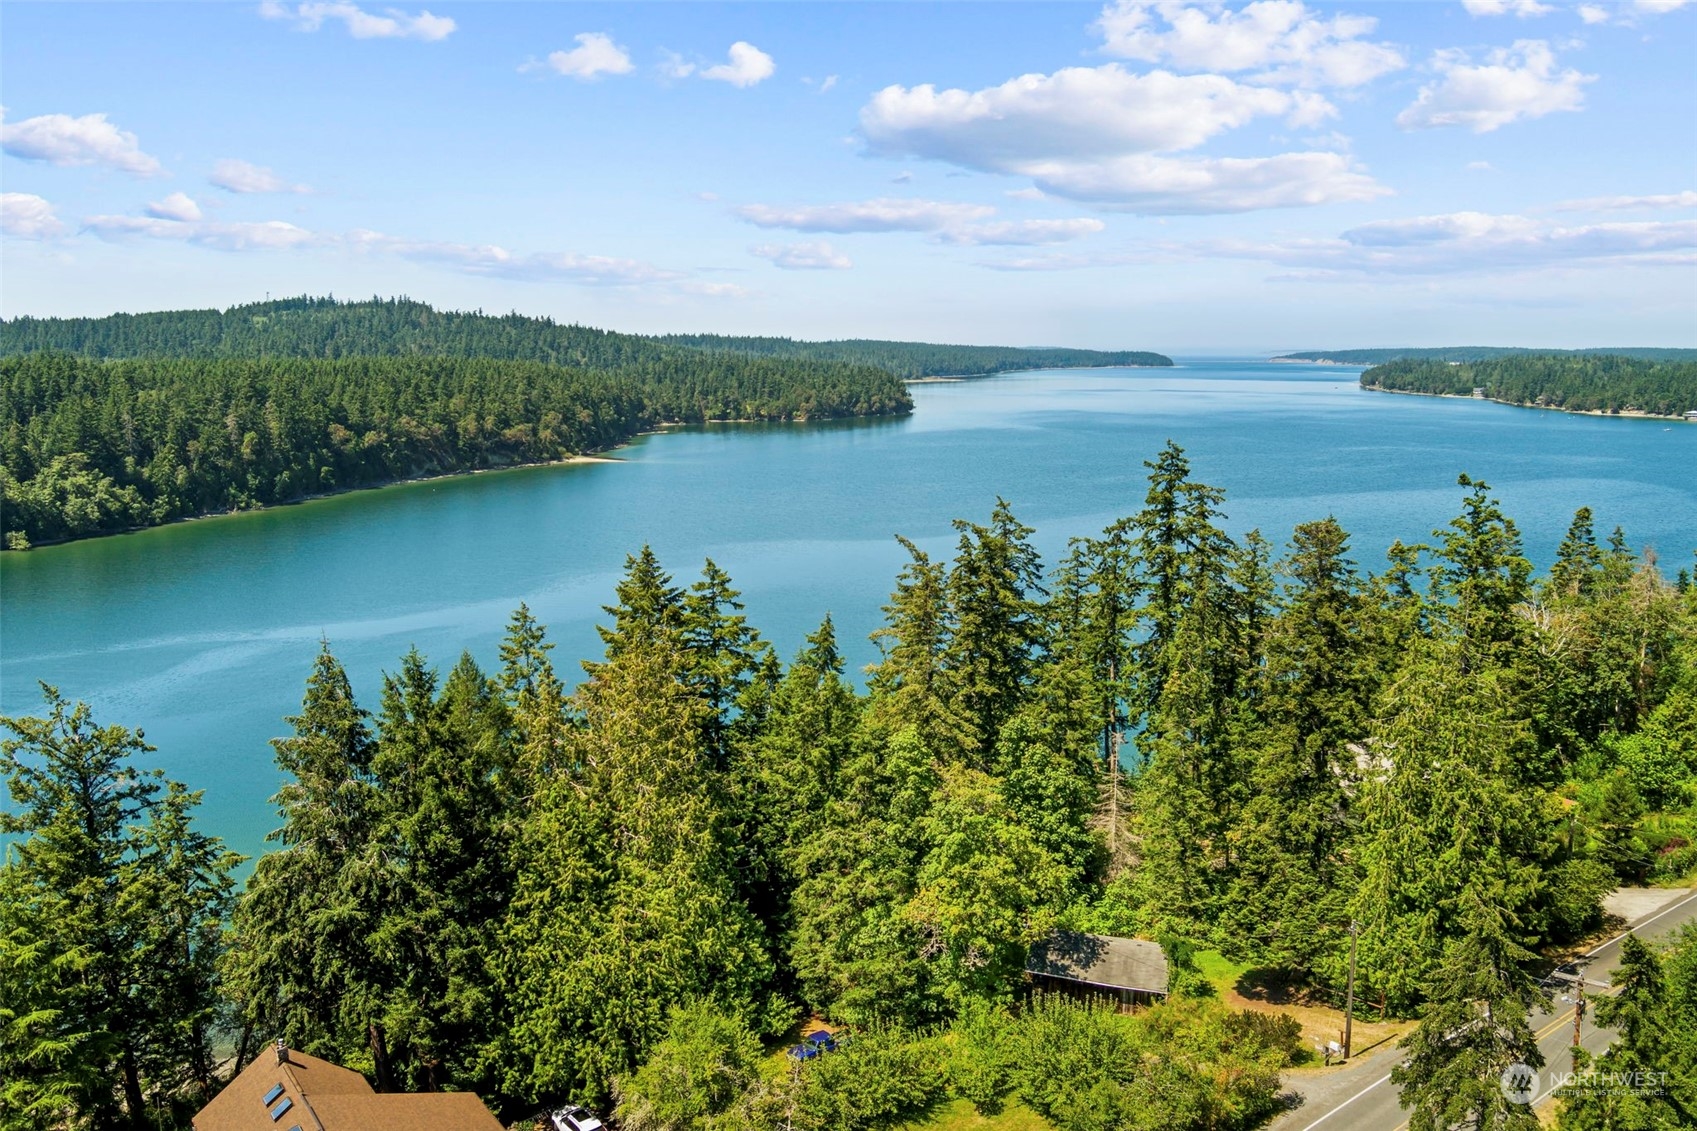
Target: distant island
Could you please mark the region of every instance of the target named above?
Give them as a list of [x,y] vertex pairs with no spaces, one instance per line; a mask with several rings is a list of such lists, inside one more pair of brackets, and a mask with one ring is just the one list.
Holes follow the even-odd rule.
[[1028,348],[949,345],[858,339],[812,342],[772,337],[737,337],[701,334],[697,335],[668,335],[655,339],[666,344],[710,351],[772,357],[800,358],[877,366],[908,380],[948,376],[977,376],[1029,369],[1124,367],[1172,367],[1172,358],[1156,353],[1140,351],[1100,351],[1064,348]]
[[[1588,413],[1679,418],[1697,414],[1697,361],[1651,360],[1633,356],[1567,353],[1514,355],[1472,362],[1405,358],[1369,368],[1360,375],[1361,387],[1380,391],[1484,398],[1512,405]],[[1663,351],[1696,355],[1697,351]]]
[[1062,366],[1171,365],[1160,354],[859,341],[806,343],[783,338],[641,337],[515,314],[445,311],[405,298],[354,301],[303,297],[229,307],[76,318],[0,319],[0,535],[7,550],[112,533],[412,479],[577,458],[611,449],[656,426],[724,421],[790,421],[904,415],[913,407],[904,380]]
[[1689,348],[1636,347],[1594,348],[1571,350],[1538,349],[1526,347],[1459,346],[1428,348],[1386,348],[1298,352],[1275,356],[1269,360],[1277,362],[1301,362],[1349,365],[1378,365],[1401,360],[1424,360],[1448,362],[1477,362],[1517,356],[1534,356],[1567,357],[1604,355],[1654,361],[1697,361],[1697,349]]

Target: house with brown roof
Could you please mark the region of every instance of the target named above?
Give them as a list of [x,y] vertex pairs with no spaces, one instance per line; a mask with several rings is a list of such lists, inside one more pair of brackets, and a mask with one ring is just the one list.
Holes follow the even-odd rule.
[[254,1060],[192,1119],[195,1131],[456,1131],[502,1131],[501,1125],[474,1093],[376,1093],[361,1074],[286,1047],[280,1040],[273,1051]]

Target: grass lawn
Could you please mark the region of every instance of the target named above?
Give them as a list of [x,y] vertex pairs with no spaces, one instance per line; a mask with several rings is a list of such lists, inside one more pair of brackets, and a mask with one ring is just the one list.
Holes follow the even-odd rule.
[[1003,1110],[995,1116],[988,1117],[978,1114],[968,1100],[958,1099],[936,1105],[920,1118],[895,1125],[895,1131],[1055,1131],[1051,1123],[1016,1099],[1010,1099]]
[[[1310,1059],[1302,1067],[1320,1067],[1320,1059],[1315,1052],[1318,1045],[1342,1039],[1343,1015],[1341,1010],[1303,995],[1286,995],[1278,986],[1260,987],[1250,967],[1232,962],[1214,950],[1198,950],[1193,957],[1196,967],[1214,987],[1220,1000],[1232,1008],[1285,1014],[1294,1017],[1302,1026],[1304,1051]],[[1410,1021],[1368,1021],[1364,1017],[1363,1003],[1359,1002],[1353,1030],[1353,1046],[1357,1053],[1401,1035],[1414,1026]]]

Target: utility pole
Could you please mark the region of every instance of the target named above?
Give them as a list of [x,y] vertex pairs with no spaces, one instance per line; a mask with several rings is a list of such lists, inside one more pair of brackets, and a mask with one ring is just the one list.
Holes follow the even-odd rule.
[[1575,964],[1576,974],[1575,984],[1576,988],[1572,1050],[1572,1068],[1575,1073],[1580,1072],[1581,1044],[1581,1029],[1586,1006],[1584,994],[1585,980],[1585,968],[1583,962]]
[[1356,969],[1358,922],[1352,918],[1349,928],[1351,942],[1346,993],[1345,1022],[1343,1037],[1343,1057],[1346,1062],[1351,1054],[1353,1007],[1353,994]]

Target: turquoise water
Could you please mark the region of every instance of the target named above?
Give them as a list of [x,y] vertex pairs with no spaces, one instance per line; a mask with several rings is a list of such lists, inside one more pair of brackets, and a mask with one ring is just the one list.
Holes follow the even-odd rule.
[[873,658],[866,641],[904,557],[891,535],[902,532],[939,555],[953,547],[952,517],[984,518],[999,493],[1030,526],[1046,556],[1141,505],[1145,461],[1170,437],[1188,449],[1198,478],[1225,488],[1232,529],[1258,528],[1280,545],[1296,523],[1334,514],[1351,532],[1358,562],[1377,570],[1392,539],[1420,540],[1459,509],[1458,472],[1487,479],[1521,527],[1531,558],[1547,564],[1575,508],[1592,505],[1601,531],[1621,524],[1635,546],[1653,545],[1671,573],[1697,548],[1697,425],[1567,415],[1477,402],[1361,392],[1353,368],[1189,359],[1173,370],[1055,371],[914,387],[916,412],[906,420],[811,426],[723,426],[645,437],[618,453],[622,462],[518,470],[415,484],[0,557],[0,711],[34,712],[38,678],[94,705],[99,719],[144,727],[169,775],[206,791],[203,820],[241,852],[256,852],[275,817],[266,800],[279,781],[267,743],[296,706],[320,637],[329,638],[368,707],[375,707],[381,672],[414,643],[445,668],[464,647],[490,667],[507,614],[522,599],[550,626],[562,672],[595,649],[594,625],[629,552],[649,541],[680,581],[693,579],[707,555],[732,573],[755,624],[788,655],[829,610],[856,666]]

